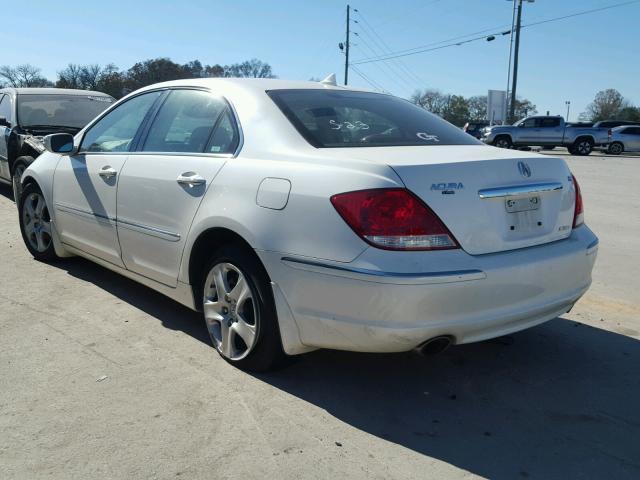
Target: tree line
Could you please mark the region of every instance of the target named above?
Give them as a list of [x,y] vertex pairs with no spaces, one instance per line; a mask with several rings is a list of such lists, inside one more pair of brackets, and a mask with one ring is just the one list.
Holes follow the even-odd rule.
[[271,67],[268,63],[255,59],[223,66],[219,64],[209,65],[202,64],[198,59],[182,64],[174,62],[168,58],[157,58],[138,62],[128,69],[122,71],[114,64],[101,65],[95,64],[80,65],[71,63],[58,72],[55,82],[43,77],[40,68],[27,64],[14,67],[5,65],[0,67],[0,86],[23,87],[51,87],[93,90],[104,92],[116,98],[120,98],[130,92],[151,84],[165,81],[194,78],[225,77],[275,78]]
[[[435,89],[417,90],[410,98],[413,103],[422,107],[431,112],[440,116],[454,125],[461,126],[470,121],[487,121],[487,95],[472,96],[467,98],[460,95],[445,94]],[[530,115],[535,115],[537,112],[536,106],[529,100],[520,98],[516,100],[515,111],[515,121]]]
[[[410,98],[412,102],[456,125],[461,126],[470,121],[487,121],[487,96],[482,95],[467,97],[459,95],[446,94],[434,89],[417,90]],[[579,115],[579,120],[594,122],[605,120],[611,120],[640,121],[640,107],[635,106],[615,89],[607,89],[597,93],[593,101],[587,107],[586,111]],[[538,113],[536,105],[527,99],[517,98],[515,106],[514,122],[518,120]]]
[[[138,62],[127,70],[121,70],[114,64],[101,65],[95,64],[80,65],[71,63],[58,72],[55,82],[43,77],[40,68],[27,64],[12,67],[5,65],[0,67],[0,86],[25,87],[49,87],[70,88],[101,91],[118,99],[130,92],[154,83],[180,79],[216,77],[236,77],[275,78],[271,67],[268,63],[255,59],[223,66],[219,64],[208,65],[196,60],[181,64],[164,57]],[[438,90],[430,88],[416,91],[410,98],[412,102],[458,126],[462,126],[469,121],[487,121],[487,95],[481,95],[468,97],[443,93]],[[640,121],[640,107],[635,106],[615,89],[606,89],[597,93],[594,99],[579,116],[579,120],[593,122],[612,119]],[[537,113],[536,105],[527,99],[520,98],[516,100],[514,121]]]

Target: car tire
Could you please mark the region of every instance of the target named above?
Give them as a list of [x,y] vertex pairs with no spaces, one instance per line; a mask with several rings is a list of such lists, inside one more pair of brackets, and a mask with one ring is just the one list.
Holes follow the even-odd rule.
[[262,265],[254,253],[245,248],[234,245],[225,245],[214,252],[207,263],[201,278],[201,304],[205,323],[213,345],[225,361],[243,370],[254,372],[265,372],[282,366],[286,358],[282,347],[275,304],[268,276]]
[[508,149],[512,148],[513,144],[511,140],[508,136],[499,136],[494,140],[493,145],[499,148],[504,148]]
[[31,157],[22,156],[22,157],[17,158],[13,165],[12,172],[12,179],[14,200],[17,206],[21,195],[22,186],[20,181],[23,173],[33,161],[33,158]]
[[607,148],[607,153],[613,155],[619,155],[623,153],[624,151],[624,145],[620,142],[614,142]]
[[572,147],[571,154],[573,155],[586,156],[590,154],[593,149],[593,141],[588,138],[578,138],[574,143]]
[[51,261],[58,258],[55,252],[53,241],[52,224],[48,208],[43,194],[39,187],[33,182],[25,186],[18,201],[19,219],[20,228],[23,240],[28,250],[35,259],[41,261]]

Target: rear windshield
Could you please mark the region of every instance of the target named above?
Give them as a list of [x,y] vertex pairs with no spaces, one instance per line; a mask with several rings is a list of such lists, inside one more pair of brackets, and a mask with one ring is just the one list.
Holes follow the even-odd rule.
[[419,107],[399,98],[384,94],[362,92],[313,89],[301,90],[271,90],[268,94],[305,139],[315,147],[364,147],[389,146],[466,145],[475,145],[481,143],[460,129]]
[[29,94],[22,94],[17,96],[18,117],[21,127],[70,127],[80,129],[115,101],[110,96],[49,94],[43,95]]

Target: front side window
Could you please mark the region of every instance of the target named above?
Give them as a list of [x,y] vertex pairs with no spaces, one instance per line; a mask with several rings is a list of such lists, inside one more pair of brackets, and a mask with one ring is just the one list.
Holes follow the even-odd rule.
[[274,90],[266,92],[303,137],[312,145],[318,148],[341,147],[412,146],[445,145],[476,145],[481,144],[476,139],[440,118],[409,102],[389,95],[364,92],[312,89],[299,90]]
[[539,124],[539,119],[537,118],[530,118],[521,122],[520,124],[522,128],[535,128],[540,125]]
[[128,151],[135,136],[148,111],[162,92],[156,91],[137,96],[118,106],[108,113],[90,128],[84,136],[80,150],[82,152],[123,152]]
[[57,127],[69,129],[73,133],[80,131],[84,126],[110,106],[115,100],[108,96],[93,95],[89,93],[85,95],[46,94],[20,94],[17,98],[18,119],[22,128],[33,130],[41,129],[45,130]]
[[[228,108],[224,100],[209,93],[196,90],[173,90],[160,109],[149,131],[142,150],[152,152],[182,152],[203,153],[212,136],[213,130],[221,115]],[[221,150],[215,150],[216,154]]]

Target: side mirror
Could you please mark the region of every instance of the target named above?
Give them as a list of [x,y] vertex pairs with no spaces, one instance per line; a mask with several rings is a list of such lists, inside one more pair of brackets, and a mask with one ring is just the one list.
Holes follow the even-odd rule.
[[10,128],[11,126],[10,122],[8,121],[6,117],[2,116],[0,116],[0,126]]
[[53,153],[64,154],[73,154],[75,151],[74,141],[74,137],[70,134],[66,133],[58,133],[45,136],[44,140],[44,145],[46,150]]

